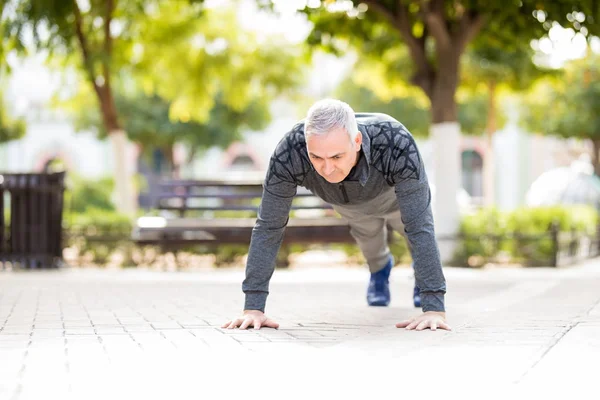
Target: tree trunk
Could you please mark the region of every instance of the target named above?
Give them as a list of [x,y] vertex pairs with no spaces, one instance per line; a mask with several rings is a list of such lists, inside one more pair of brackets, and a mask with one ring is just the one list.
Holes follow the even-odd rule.
[[592,139],[593,146],[592,163],[594,170],[595,174],[600,177],[600,159],[599,161],[600,154],[599,156],[600,148],[600,139],[594,139],[593,141]]
[[135,216],[137,202],[135,198],[135,194],[133,178],[134,171],[128,161],[128,141],[125,132],[121,130],[112,130],[109,135],[109,140],[112,146],[114,165],[115,193],[115,204],[117,211],[130,216]]
[[432,118],[431,137],[433,148],[433,155],[435,195],[433,211],[435,216],[435,228],[439,238],[438,244],[442,261],[447,262],[452,258],[456,244],[453,240],[444,240],[443,237],[451,237],[456,234],[459,226],[460,212],[457,201],[457,195],[461,187],[461,176],[460,127],[458,122],[455,95],[458,82],[458,57],[449,57],[440,64],[444,66],[444,73],[437,73],[430,95]]
[[107,130],[112,147],[114,160],[115,198],[115,205],[118,212],[134,217],[136,210],[136,203],[133,176],[135,172],[131,165],[128,165],[128,142],[126,133],[122,130],[118,121],[115,103],[111,88],[106,86],[101,86],[98,91],[101,107],[103,120]]
[[[413,34],[412,27],[413,19],[410,8],[404,1],[384,2],[372,0],[363,0],[366,4],[384,17],[398,30],[409,50],[412,59],[416,67],[412,82],[421,88],[431,101],[432,123],[431,134],[434,151],[436,198],[434,209],[436,221],[436,231],[443,236],[456,234],[459,224],[459,211],[456,199],[460,184],[461,171],[460,156],[460,128],[458,122],[455,95],[459,80],[459,61],[467,46],[481,29],[487,19],[479,12],[462,12],[455,24],[451,24],[445,13],[443,1],[425,1],[419,2],[420,13],[423,18],[425,34],[417,37]],[[452,256],[454,244],[450,241],[439,242],[442,261],[446,261]],[[427,43],[428,37],[435,41],[435,63],[430,58]]]
[[486,133],[484,163],[484,204],[487,206],[493,206],[495,203],[495,170],[493,146],[493,135],[497,129],[496,110],[496,82],[492,80],[488,82],[488,94],[489,98],[488,107],[488,115]]
[[174,179],[178,179],[179,177],[178,167],[175,162],[174,145],[172,142],[163,147],[163,151],[168,165],[169,172],[169,176]]
[[[438,72],[433,83],[433,89],[430,95],[432,118],[433,124],[448,122],[458,122],[457,106],[455,96],[458,84],[458,75],[457,71],[458,65],[458,59],[449,56],[441,65],[445,65],[443,73]],[[456,64],[453,68],[448,64]]]
[[[104,3],[105,7],[103,52],[101,64],[102,68],[102,75],[96,75],[94,56],[84,29],[83,17],[78,5],[77,1],[73,0],[73,7],[75,15],[75,32],[81,48],[84,69],[99,101],[104,126],[108,134],[114,151],[114,168],[113,172],[115,179],[115,204],[118,211],[130,216],[135,214],[137,201],[134,196],[133,175],[135,169],[127,165],[127,137],[121,129],[118,119],[111,83],[111,62],[113,38],[109,32],[114,10],[114,0],[108,0]],[[103,78],[103,82],[99,83],[99,78]]]

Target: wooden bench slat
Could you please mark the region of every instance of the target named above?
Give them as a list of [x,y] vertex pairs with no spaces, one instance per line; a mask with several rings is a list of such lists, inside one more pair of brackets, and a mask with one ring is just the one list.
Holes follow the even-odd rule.
[[[205,212],[210,211],[258,211],[259,206],[249,203],[254,199],[260,199],[262,195],[262,181],[251,182],[221,181],[204,181],[185,180],[160,183],[160,190],[155,199],[157,209],[178,212],[180,218],[168,218],[164,227],[136,227],[133,233],[134,240],[140,244],[157,244],[165,247],[195,244],[217,245],[222,244],[249,244],[252,232],[256,222],[256,217],[207,218],[203,217],[192,218],[183,216],[189,211]],[[306,215],[291,215],[284,234],[284,243],[345,243],[354,242],[348,224],[342,219],[335,216],[316,216],[308,210],[319,210],[330,213],[332,206],[326,203],[305,188],[298,188],[291,209],[299,211],[306,210]],[[313,198],[317,200],[311,204],[303,200],[307,198]],[[206,199],[212,199],[215,205],[207,204]],[[296,198],[302,198],[297,203]]]
[[[253,228],[256,222],[256,218],[219,218],[213,219],[191,218],[176,218],[166,220],[167,225],[164,227],[156,227],[140,228],[148,231],[170,229],[196,229],[200,230],[210,228],[233,228],[248,227]],[[343,219],[334,217],[325,217],[321,218],[293,218],[289,220],[287,227],[311,227],[320,226],[324,227],[341,226],[345,226],[349,225]]]
[[[183,210],[206,211],[257,211],[259,206],[232,205],[228,206],[212,206],[214,207],[206,206],[161,206],[160,209],[163,210],[174,210],[179,211]],[[292,210],[309,210],[328,209],[332,209],[330,205],[324,206],[317,205],[311,206],[298,206],[292,205]]]
[[[240,199],[260,199],[262,196],[262,192],[258,193],[200,193],[178,194],[161,194],[157,196],[158,201],[165,199],[204,199],[208,198],[215,199],[231,200]],[[309,197],[315,197],[313,193],[307,192],[309,193],[299,193],[294,196],[298,198]]]

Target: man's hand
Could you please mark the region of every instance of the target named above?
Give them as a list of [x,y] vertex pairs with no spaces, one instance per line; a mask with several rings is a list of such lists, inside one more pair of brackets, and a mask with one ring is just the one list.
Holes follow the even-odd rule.
[[429,328],[434,332],[438,327],[442,329],[451,330],[451,327],[446,323],[446,319],[445,312],[428,311],[424,313],[417,317],[412,317],[409,319],[396,324],[396,328],[406,328],[407,330],[411,330],[415,329],[419,331],[424,329]]
[[241,329],[246,329],[250,326],[254,326],[254,329],[259,329],[262,327],[279,328],[279,324],[272,320],[266,317],[264,313],[258,310],[245,310],[242,317],[229,321],[222,326],[222,328],[234,329],[234,328],[238,327]]

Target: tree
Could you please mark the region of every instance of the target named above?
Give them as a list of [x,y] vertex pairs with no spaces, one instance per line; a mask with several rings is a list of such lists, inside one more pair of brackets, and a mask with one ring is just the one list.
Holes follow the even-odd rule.
[[[414,88],[406,87],[400,90],[401,94],[395,95],[391,93],[383,98],[379,96],[381,92],[370,89],[374,81],[379,81],[375,76],[375,72],[371,71],[369,80],[364,82],[359,78],[357,83],[354,76],[362,76],[361,72],[346,79],[335,92],[335,96],[342,99],[352,105],[357,111],[366,112],[381,112],[392,116],[403,123],[414,136],[424,138],[428,136],[431,124],[431,114],[428,110],[429,106],[421,93]],[[464,133],[476,136],[481,135],[485,130],[488,123],[489,103],[487,93],[479,91],[466,91],[459,96],[458,119]],[[502,111],[499,115],[499,126],[503,125],[507,119]]]
[[[165,156],[169,164],[169,172],[177,178],[181,165],[175,165],[173,148],[176,143],[185,144],[189,150],[188,162],[192,161],[197,153],[213,146],[224,148],[236,140],[240,139],[242,130],[246,129],[257,130],[264,128],[271,120],[267,103],[253,103],[241,112],[233,110],[217,98],[215,105],[211,110],[209,120],[203,123],[192,120],[185,122],[174,120],[169,117],[170,103],[157,95],[148,96],[141,92],[127,95],[117,92],[115,99],[120,117],[130,139],[139,145],[143,156],[150,157],[155,150],[160,150]],[[107,133],[102,123],[97,109],[86,104],[86,96],[78,96],[61,105],[74,115],[77,130],[95,130],[100,138],[106,137]]]
[[426,137],[428,133],[430,122],[430,114],[427,108],[427,104],[423,104],[422,100],[418,93],[405,92],[405,96],[393,96],[389,98],[380,98],[377,93],[362,84],[355,82],[353,78],[349,77],[339,85],[335,92],[336,97],[342,99],[352,105],[356,112],[379,112],[387,114],[402,122],[405,126],[409,128],[412,134],[418,137]]
[[[423,0],[356,0],[348,1],[328,0],[316,8],[304,8],[314,26],[308,42],[342,53],[351,45],[361,54],[381,61],[392,81],[407,79],[422,90],[431,102],[432,127],[431,131],[435,149],[435,182],[439,199],[452,199],[460,186],[459,136],[458,113],[455,95],[460,82],[460,61],[468,45],[493,41],[500,47],[509,50],[515,48],[517,43],[528,42],[546,35],[554,21],[573,28],[584,35],[597,35],[600,31],[600,25],[595,23],[600,17],[599,4],[594,1],[515,0],[501,1]],[[453,234],[458,226],[458,210],[453,201],[436,201],[436,230],[442,234]],[[441,249],[445,259],[451,249]]]
[[115,88],[124,72],[126,77],[133,75],[140,80],[145,91],[150,96],[156,94],[170,102],[169,115],[173,120],[206,122],[214,105],[217,94],[221,94],[224,103],[236,111],[242,112],[264,94],[273,96],[296,84],[299,80],[300,64],[294,56],[292,48],[268,46],[264,53],[250,32],[240,33],[233,11],[205,8],[202,0],[177,1],[157,0],[91,0],[86,2],[75,0],[62,1],[46,0],[2,0],[2,18],[3,46],[23,51],[27,49],[27,33],[32,31],[34,48],[48,50],[51,57],[64,61],[65,66],[75,66],[85,77],[93,89],[104,127],[113,145],[115,161],[115,179],[118,210],[131,214],[134,208],[133,181],[125,167],[126,135],[116,102]]
[[121,5],[128,4],[127,8],[117,8],[118,0],[79,2],[75,0],[57,2],[52,0],[36,1],[2,1],[3,46],[10,46],[24,54],[28,48],[27,37],[30,33],[33,38],[33,51],[48,50],[50,55],[61,54],[77,54],[80,59],[67,58],[84,73],[93,89],[99,104],[103,123],[112,141],[115,161],[115,177],[117,193],[117,208],[124,213],[132,214],[135,207],[130,177],[126,168],[125,150],[126,138],[119,121],[112,88],[114,76],[119,67],[119,61],[115,54],[115,46],[122,52],[125,41],[115,44],[117,40],[116,26],[131,17],[134,9],[142,7],[140,2],[121,2]]
[[593,147],[592,162],[596,176],[600,174],[600,55],[590,55],[583,59],[570,62],[566,67],[563,75],[546,79],[538,84],[525,100],[522,109],[525,110],[521,117],[520,122],[526,129],[546,135],[551,135],[566,138],[578,138],[591,141]]
[[493,134],[505,124],[506,116],[498,106],[500,93],[523,91],[532,85],[538,79],[552,72],[533,63],[533,59],[535,52],[528,42],[517,43],[510,49],[505,49],[494,41],[488,40],[479,42],[462,56],[462,87],[486,103],[483,109],[475,107],[467,112],[486,116],[486,123],[484,127],[470,127],[464,124],[460,117],[461,110],[459,110],[459,119],[462,131],[477,134],[485,131],[486,137],[486,153],[484,159],[484,181],[484,203],[490,207],[494,204],[495,194],[494,185],[495,181],[494,156],[492,144]]

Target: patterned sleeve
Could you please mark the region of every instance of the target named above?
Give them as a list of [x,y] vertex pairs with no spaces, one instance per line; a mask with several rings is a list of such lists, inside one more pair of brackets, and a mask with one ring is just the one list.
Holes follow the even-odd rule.
[[435,236],[434,223],[431,206],[431,193],[423,162],[414,139],[405,127],[399,124],[391,127],[392,132],[389,143],[389,183],[394,186],[414,264],[416,284],[421,290],[422,305],[423,311],[445,311],[444,296],[446,289],[445,278],[442,269],[439,251]]
[[284,233],[289,217],[292,201],[296,193],[297,185],[302,182],[304,169],[302,162],[300,150],[301,143],[296,131],[292,131],[282,139],[272,154],[263,187],[263,192],[256,223],[252,233],[246,268],[246,277],[242,285],[242,289],[246,296],[244,310],[264,310],[269,290],[269,282],[274,271],[276,257],[281,245]]

